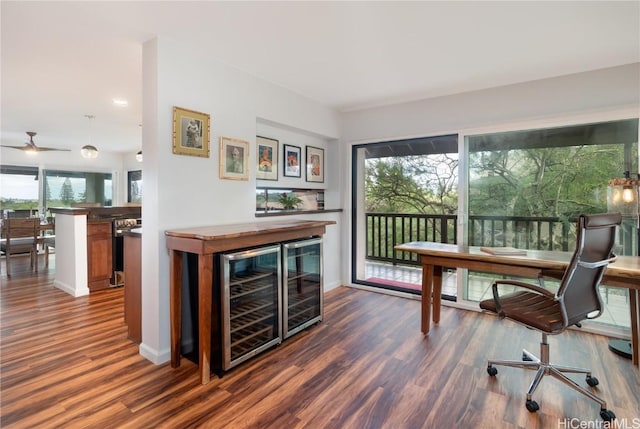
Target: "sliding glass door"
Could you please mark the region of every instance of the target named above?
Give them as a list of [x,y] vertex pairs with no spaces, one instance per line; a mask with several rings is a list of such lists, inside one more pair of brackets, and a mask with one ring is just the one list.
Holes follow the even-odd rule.
[[[623,176],[625,171],[638,173],[638,118],[612,121],[491,133],[440,136],[353,146],[352,151],[352,283],[420,294],[421,272],[417,255],[394,251],[394,245],[414,241],[427,241],[478,246],[510,246],[515,248],[573,251],[576,237],[575,225],[578,214],[608,212],[607,187],[610,179]],[[444,272],[443,289],[446,299],[456,300],[466,307],[477,307],[476,302],[488,296],[493,275],[463,270]],[[629,327],[628,297],[625,290],[603,288],[602,295],[607,305],[604,316],[597,321],[621,327]],[[619,232],[616,254],[637,254],[637,216],[625,217]]]
[[[638,172],[638,119],[632,119],[561,127],[492,133],[466,136],[465,141],[468,164],[468,218],[465,241],[470,245],[483,246],[509,246],[524,249],[574,251],[576,235],[575,225],[578,214],[608,212],[607,187],[610,179],[622,176],[624,171]],[[603,289],[602,293],[608,308],[598,321],[623,326],[629,326],[628,300],[624,289]],[[464,300],[475,301],[490,297],[489,282],[495,276],[469,272],[467,281],[462,284]],[[624,218],[619,232],[617,254],[635,254],[637,247],[637,218]]]
[[[354,229],[352,282],[365,285],[418,294],[421,289],[421,272],[416,255],[393,250],[395,245],[411,241],[432,241],[455,243],[457,234],[456,219],[458,196],[458,135],[447,135],[354,146],[353,151],[353,221]],[[449,287],[444,292],[456,296],[455,282],[446,282]]]

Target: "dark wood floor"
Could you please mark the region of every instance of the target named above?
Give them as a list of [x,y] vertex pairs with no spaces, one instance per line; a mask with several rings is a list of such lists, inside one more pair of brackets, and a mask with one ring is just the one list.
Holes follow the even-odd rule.
[[[533,415],[524,408],[524,395],[533,373],[517,369],[501,368],[497,378],[490,378],[485,371],[487,357],[519,358],[522,346],[537,351],[538,334],[512,323],[482,314],[443,307],[442,320],[426,338],[419,331],[419,302],[340,286],[326,294],[324,321],[204,386],[199,385],[196,365],[184,359],[180,369],[173,369],[167,364],[156,366],[138,355],[138,346],[127,340],[123,317],[123,289],[112,289],[76,299],[53,287],[53,270],[42,270],[36,277],[16,268],[10,281],[1,273],[1,427],[6,428],[63,428],[80,427],[118,428],[189,427],[226,428],[556,428],[566,419],[588,422],[599,421],[599,406],[552,379],[545,379],[535,396],[542,409]],[[590,366],[601,383],[598,389],[622,422],[640,418],[640,375],[630,362],[608,351],[606,338],[580,332],[570,332],[550,340],[553,359],[568,365]]]

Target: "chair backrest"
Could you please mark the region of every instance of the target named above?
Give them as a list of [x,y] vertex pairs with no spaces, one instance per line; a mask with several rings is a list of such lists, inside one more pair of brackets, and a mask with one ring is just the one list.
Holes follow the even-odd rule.
[[562,303],[563,310],[567,326],[571,326],[585,319],[598,317],[602,312],[603,304],[598,289],[607,265],[614,258],[613,249],[615,242],[616,228],[621,222],[621,215],[617,213],[608,213],[604,214],[582,215],[578,218],[576,248],[570,263],[565,272],[556,295]]
[[7,219],[4,219],[2,223],[2,237],[7,239],[7,243],[10,244],[11,239],[24,238],[37,238],[39,231],[39,219],[35,218],[11,218]]

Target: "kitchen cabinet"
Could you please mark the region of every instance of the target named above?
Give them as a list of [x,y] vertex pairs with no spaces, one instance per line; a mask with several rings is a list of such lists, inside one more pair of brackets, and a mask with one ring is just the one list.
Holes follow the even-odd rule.
[[109,287],[112,274],[112,225],[111,220],[92,221],[87,223],[87,253],[88,275],[88,286],[90,291],[104,289]]

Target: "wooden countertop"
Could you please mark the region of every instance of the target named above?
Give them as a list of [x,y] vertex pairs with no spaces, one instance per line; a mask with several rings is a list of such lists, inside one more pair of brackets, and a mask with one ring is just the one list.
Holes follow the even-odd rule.
[[170,230],[165,231],[167,248],[178,251],[184,251],[203,255],[236,249],[248,248],[262,245],[300,239],[307,237],[324,235],[325,231],[325,226],[337,223],[333,221],[290,220],[275,221],[198,227]]
[[223,225],[195,227],[181,229],[169,230],[165,232],[166,236],[203,240],[207,241],[218,240],[222,240],[264,234],[269,234],[282,231],[291,231],[308,229],[337,223],[333,221],[292,220],[289,221],[283,221],[263,222]]
[[137,206],[112,206],[108,207],[58,207],[50,208],[51,213],[71,215],[87,215],[89,219],[110,219],[122,217],[141,217],[141,207]]

